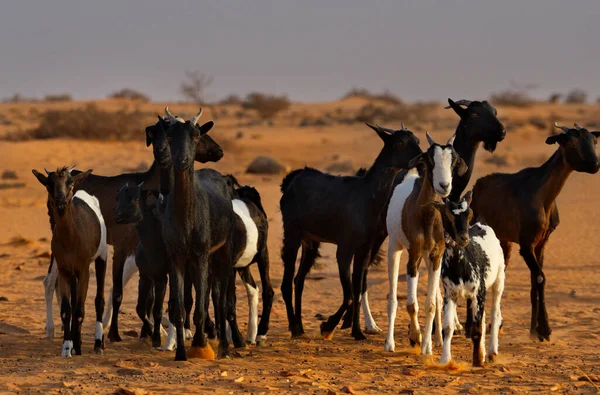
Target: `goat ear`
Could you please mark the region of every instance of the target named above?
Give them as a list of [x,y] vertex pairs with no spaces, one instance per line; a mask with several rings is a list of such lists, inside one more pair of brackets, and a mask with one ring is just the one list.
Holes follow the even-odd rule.
[[86,171],[78,174],[72,178],[74,183],[75,188],[76,187],[80,184],[91,174],[93,170],[91,169],[90,169]]
[[214,125],[214,121],[211,121],[207,122],[199,127],[200,133],[201,136],[207,133],[211,130]]
[[32,169],[32,171],[33,175],[37,178],[40,183],[45,186],[47,185],[48,178],[47,177],[36,170],[34,169]]
[[551,136],[546,139],[546,144],[551,145],[557,143],[563,143],[566,141],[567,135],[568,134],[561,133],[556,135]]
[[470,190],[464,195],[463,199],[466,201],[467,205],[470,205],[472,201],[472,190]]
[[412,159],[408,164],[408,168],[410,169],[416,167],[419,163],[423,162],[426,158],[427,152],[420,154]]
[[382,129],[379,125],[375,125],[375,126],[368,123],[366,123],[367,126],[374,130],[383,141],[387,143],[388,139],[391,135]]
[[146,144],[148,148],[152,143],[154,137],[153,132],[153,126],[149,126],[145,128],[146,136]]
[[600,131],[593,131],[590,133],[596,137],[600,137]]
[[462,176],[467,172],[468,168],[468,166],[464,160],[459,156],[457,159],[457,174],[458,176]]
[[448,102],[450,106],[455,112],[461,118],[466,115],[466,109],[462,108],[460,105],[455,103],[452,99],[448,98]]

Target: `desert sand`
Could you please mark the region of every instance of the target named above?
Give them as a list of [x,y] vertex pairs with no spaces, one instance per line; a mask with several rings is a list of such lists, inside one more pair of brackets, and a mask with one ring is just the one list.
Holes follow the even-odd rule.
[[[83,331],[83,357],[60,358],[61,336],[58,308],[55,304],[56,339],[45,339],[45,309],[42,280],[48,268],[50,231],[46,209],[46,192],[31,174],[31,170],[76,164],[78,169],[94,169],[94,174],[113,175],[152,164],[152,152],[142,141],[114,142],[62,140],[12,142],[0,141],[0,171],[14,170],[18,179],[0,181],[4,184],[24,183],[23,188],[0,188],[0,296],[8,299],[0,302],[0,333],[6,323],[30,332],[22,334],[0,334],[0,392],[5,393],[112,393],[120,389],[129,393],[270,393],[528,393],[596,393],[600,384],[600,261],[598,236],[600,229],[600,175],[572,173],[558,199],[561,222],[547,245],[544,271],[547,277],[547,302],[552,332],[551,341],[542,343],[529,337],[529,272],[515,247],[507,272],[502,308],[504,327],[497,362],[481,368],[471,368],[472,343],[462,335],[454,335],[452,356],[460,365],[460,370],[438,370],[410,347],[406,334],[408,319],[404,306],[406,290],[402,265],[395,353],[383,352],[384,334],[368,335],[368,341],[354,342],[348,330],[336,330],[332,341],[320,340],[318,314],[331,315],[342,302],[334,246],[324,245],[319,266],[309,275],[304,294],[304,321],[307,334],[303,339],[290,339],[284,305],[279,289],[283,270],[279,253],[282,234],[279,207],[281,175],[272,176],[249,175],[243,170],[258,155],[273,155],[291,169],[306,165],[323,169],[333,162],[350,160],[355,168],[371,165],[382,144],[373,131],[361,124],[300,128],[284,114],[271,125],[238,126],[234,118],[219,118],[211,135],[217,142],[227,141],[224,159],[208,166],[235,175],[242,184],[252,184],[260,191],[270,224],[269,243],[272,279],[276,293],[267,345],[237,350],[231,360],[173,362],[174,353],[152,350],[150,345],[134,337],[141,325],[135,312],[137,276],[126,286],[120,319],[121,343],[107,343],[104,355],[93,355],[95,279],[91,279]],[[544,144],[550,128],[538,129],[526,122],[531,117],[556,118],[566,125],[582,119],[600,119],[600,106],[539,105],[529,109],[497,109],[509,132],[494,155],[480,149],[471,183],[490,172],[510,172],[543,163],[557,147]],[[377,325],[387,332],[387,268],[385,263],[369,272],[369,297]],[[335,103],[295,104],[290,111],[311,116],[341,107],[350,112],[362,105],[349,100]],[[439,105],[439,116],[446,119],[445,128],[430,129],[434,138],[441,141],[450,137],[459,118]],[[238,282],[238,317],[243,333],[247,322],[247,305],[244,287]],[[408,124],[426,149],[425,129],[432,125]],[[418,303],[424,304],[427,276],[422,264]],[[2,128],[0,134],[17,133],[28,124]],[[170,110],[193,112],[193,105],[172,105]],[[23,114],[37,104],[14,104]],[[162,111],[163,104],[149,104],[146,111]],[[107,109],[117,109],[120,103],[102,102]],[[457,311],[462,321],[465,317],[464,300]],[[0,110],[7,115],[15,112],[4,103]],[[442,349],[434,347],[433,361],[438,361]],[[106,282],[111,285],[111,258]],[[259,280],[258,271],[253,267],[254,278]]]

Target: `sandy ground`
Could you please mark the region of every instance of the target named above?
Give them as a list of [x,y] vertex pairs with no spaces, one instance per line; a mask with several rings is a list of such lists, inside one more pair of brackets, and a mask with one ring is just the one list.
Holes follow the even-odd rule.
[[[15,170],[23,188],[0,189],[0,295],[9,300],[0,302],[0,322],[28,330],[29,334],[0,334],[0,390],[9,393],[111,393],[117,390],[187,393],[264,393],[272,391],[295,393],[376,393],[476,393],[483,392],[522,393],[528,392],[595,393],[600,383],[592,383],[600,374],[600,278],[597,236],[600,226],[600,209],[596,201],[600,188],[595,175],[572,174],[558,200],[562,221],[546,249],[547,301],[553,335],[549,344],[529,339],[529,271],[515,250],[508,271],[503,301],[504,333],[500,339],[500,354],[496,363],[480,368],[470,368],[471,341],[458,334],[453,340],[453,357],[464,365],[460,371],[435,370],[411,349],[405,334],[409,319],[404,309],[405,293],[403,269],[401,275],[399,313],[396,325],[397,353],[383,352],[384,334],[372,335],[360,344],[352,339],[348,330],[337,330],[331,342],[319,338],[317,314],[332,315],[342,299],[332,245],[322,248],[321,266],[309,276],[304,295],[304,319],[307,337],[291,341],[279,287],[283,270],[279,253],[281,242],[281,221],[278,205],[280,176],[251,176],[243,173],[246,166],[258,154],[272,154],[292,168],[306,164],[322,168],[335,161],[351,160],[355,167],[369,165],[382,145],[377,136],[362,125],[317,128],[255,127],[244,129],[244,138],[234,140],[238,127],[219,128],[218,123],[211,136],[233,141],[223,160],[211,167],[237,176],[240,181],[258,187],[270,220],[271,276],[276,292],[267,346],[239,350],[232,360],[173,362],[173,353],[156,351],[131,335],[123,335],[123,343],[107,343],[104,356],[93,355],[93,297],[88,296],[83,333],[83,356],[66,359],[60,357],[61,346],[58,307],[54,306],[58,339],[45,340],[45,318],[42,279],[47,270],[50,232],[45,205],[45,191],[31,175],[31,168],[53,169],[60,165],[75,164],[81,169],[93,168],[96,174],[111,175],[151,163],[151,151],[141,142],[113,143],[58,140],[16,143],[0,142],[0,170]],[[489,162],[491,154],[480,150],[473,179],[495,171],[517,171],[520,167],[540,164],[556,149],[543,144],[548,131],[524,130],[510,133],[495,155],[510,159],[501,167]],[[369,272],[369,297],[376,322],[387,331],[387,269],[384,265]],[[135,311],[137,280],[136,276],[126,288],[120,321],[121,334],[140,328]],[[238,285],[238,315],[243,332],[248,318],[245,290]],[[421,275],[419,303],[424,304],[427,277]],[[443,140],[450,136],[451,130],[434,131],[434,139]],[[458,313],[463,321],[465,314],[463,301]],[[90,281],[90,296],[95,292],[95,280]],[[425,145],[424,131],[416,133]],[[434,347],[436,362],[442,350]]]

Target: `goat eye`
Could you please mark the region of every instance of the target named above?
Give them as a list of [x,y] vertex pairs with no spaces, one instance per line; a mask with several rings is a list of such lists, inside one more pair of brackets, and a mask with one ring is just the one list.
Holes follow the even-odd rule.
[[480,115],[476,113],[472,113],[471,116],[473,118],[478,118]]

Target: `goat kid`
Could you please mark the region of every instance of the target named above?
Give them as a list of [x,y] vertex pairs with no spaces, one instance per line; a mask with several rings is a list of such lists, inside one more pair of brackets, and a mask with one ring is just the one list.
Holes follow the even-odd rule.
[[504,287],[505,275],[504,255],[499,240],[491,227],[480,222],[469,226],[472,216],[472,211],[469,207],[473,191],[469,191],[458,204],[445,198],[444,203],[432,202],[442,216],[446,233],[446,247],[442,263],[441,277],[444,290],[444,303],[443,350],[440,362],[444,364],[451,361],[451,343],[455,328],[457,299],[462,296],[471,301],[471,309],[474,319],[471,330],[471,338],[473,342],[473,366],[483,366],[484,360],[486,321],[485,306],[487,292],[491,291],[492,304],[491,311],[491,329],[487,353],[488,361],[493,363],[498,353],[498,334],[502,321],[500,304]]
[[107,255],[106,228],[98,200],[83,190],[75,191],[92,171],[91,170],[71,176],[72,168],[63,167],[55,172],[48,172],[44,175],[34,169],[33,174],[48,192],[48,205],[53,222],[51,248],[58,272],[58,281],[61,303],[61,317],[63,325],[64,337],[61,356],[81,355],[81,330],[85,314],[85,304],[89,281],[89,264],[94,260],[96,269],[97,291],[95,301],[96,323],[94,351],[101,354],[104,348],[104,335],[102,317],[105,301],[103,296]]
[[[445,145],[437,144],[427,132],[427,139],[430,145],[426,152],[411,160],[408,167],[413,168],[419,166],[418,173],[413,170],[394,190],[389,203],[386,220],[389,237],[388,258],[389,297],[388,302],[388,316],[389,320],[388,333],[384,347],[385,351],[395,351],[394,327],[397,310],[397,289],[401,252],[408,248],[409,256],[407,267],[407,284],[408,288],[407,309],[411,319],[409,337],[411,345],[421,344],[421,353],[432,354],[431,337],[433,321],[436,320],[436,345],[442,344],[441,324],[441,296],[439,288],[440,268],[445,245],[443,226],[440,214],[434,207],[428,204],[433,201],[441,202],[440,197],[446,197],[451,193],[453,173],[463,175],[467,170],[467,165],[458,155],[452,146],[455,136],[451,137]],[[422,257],[426,260],[428,272],[428,290],[425,308],[426,322],[423,343],[419,327],[417,289],[419,274],[418,270]]]

